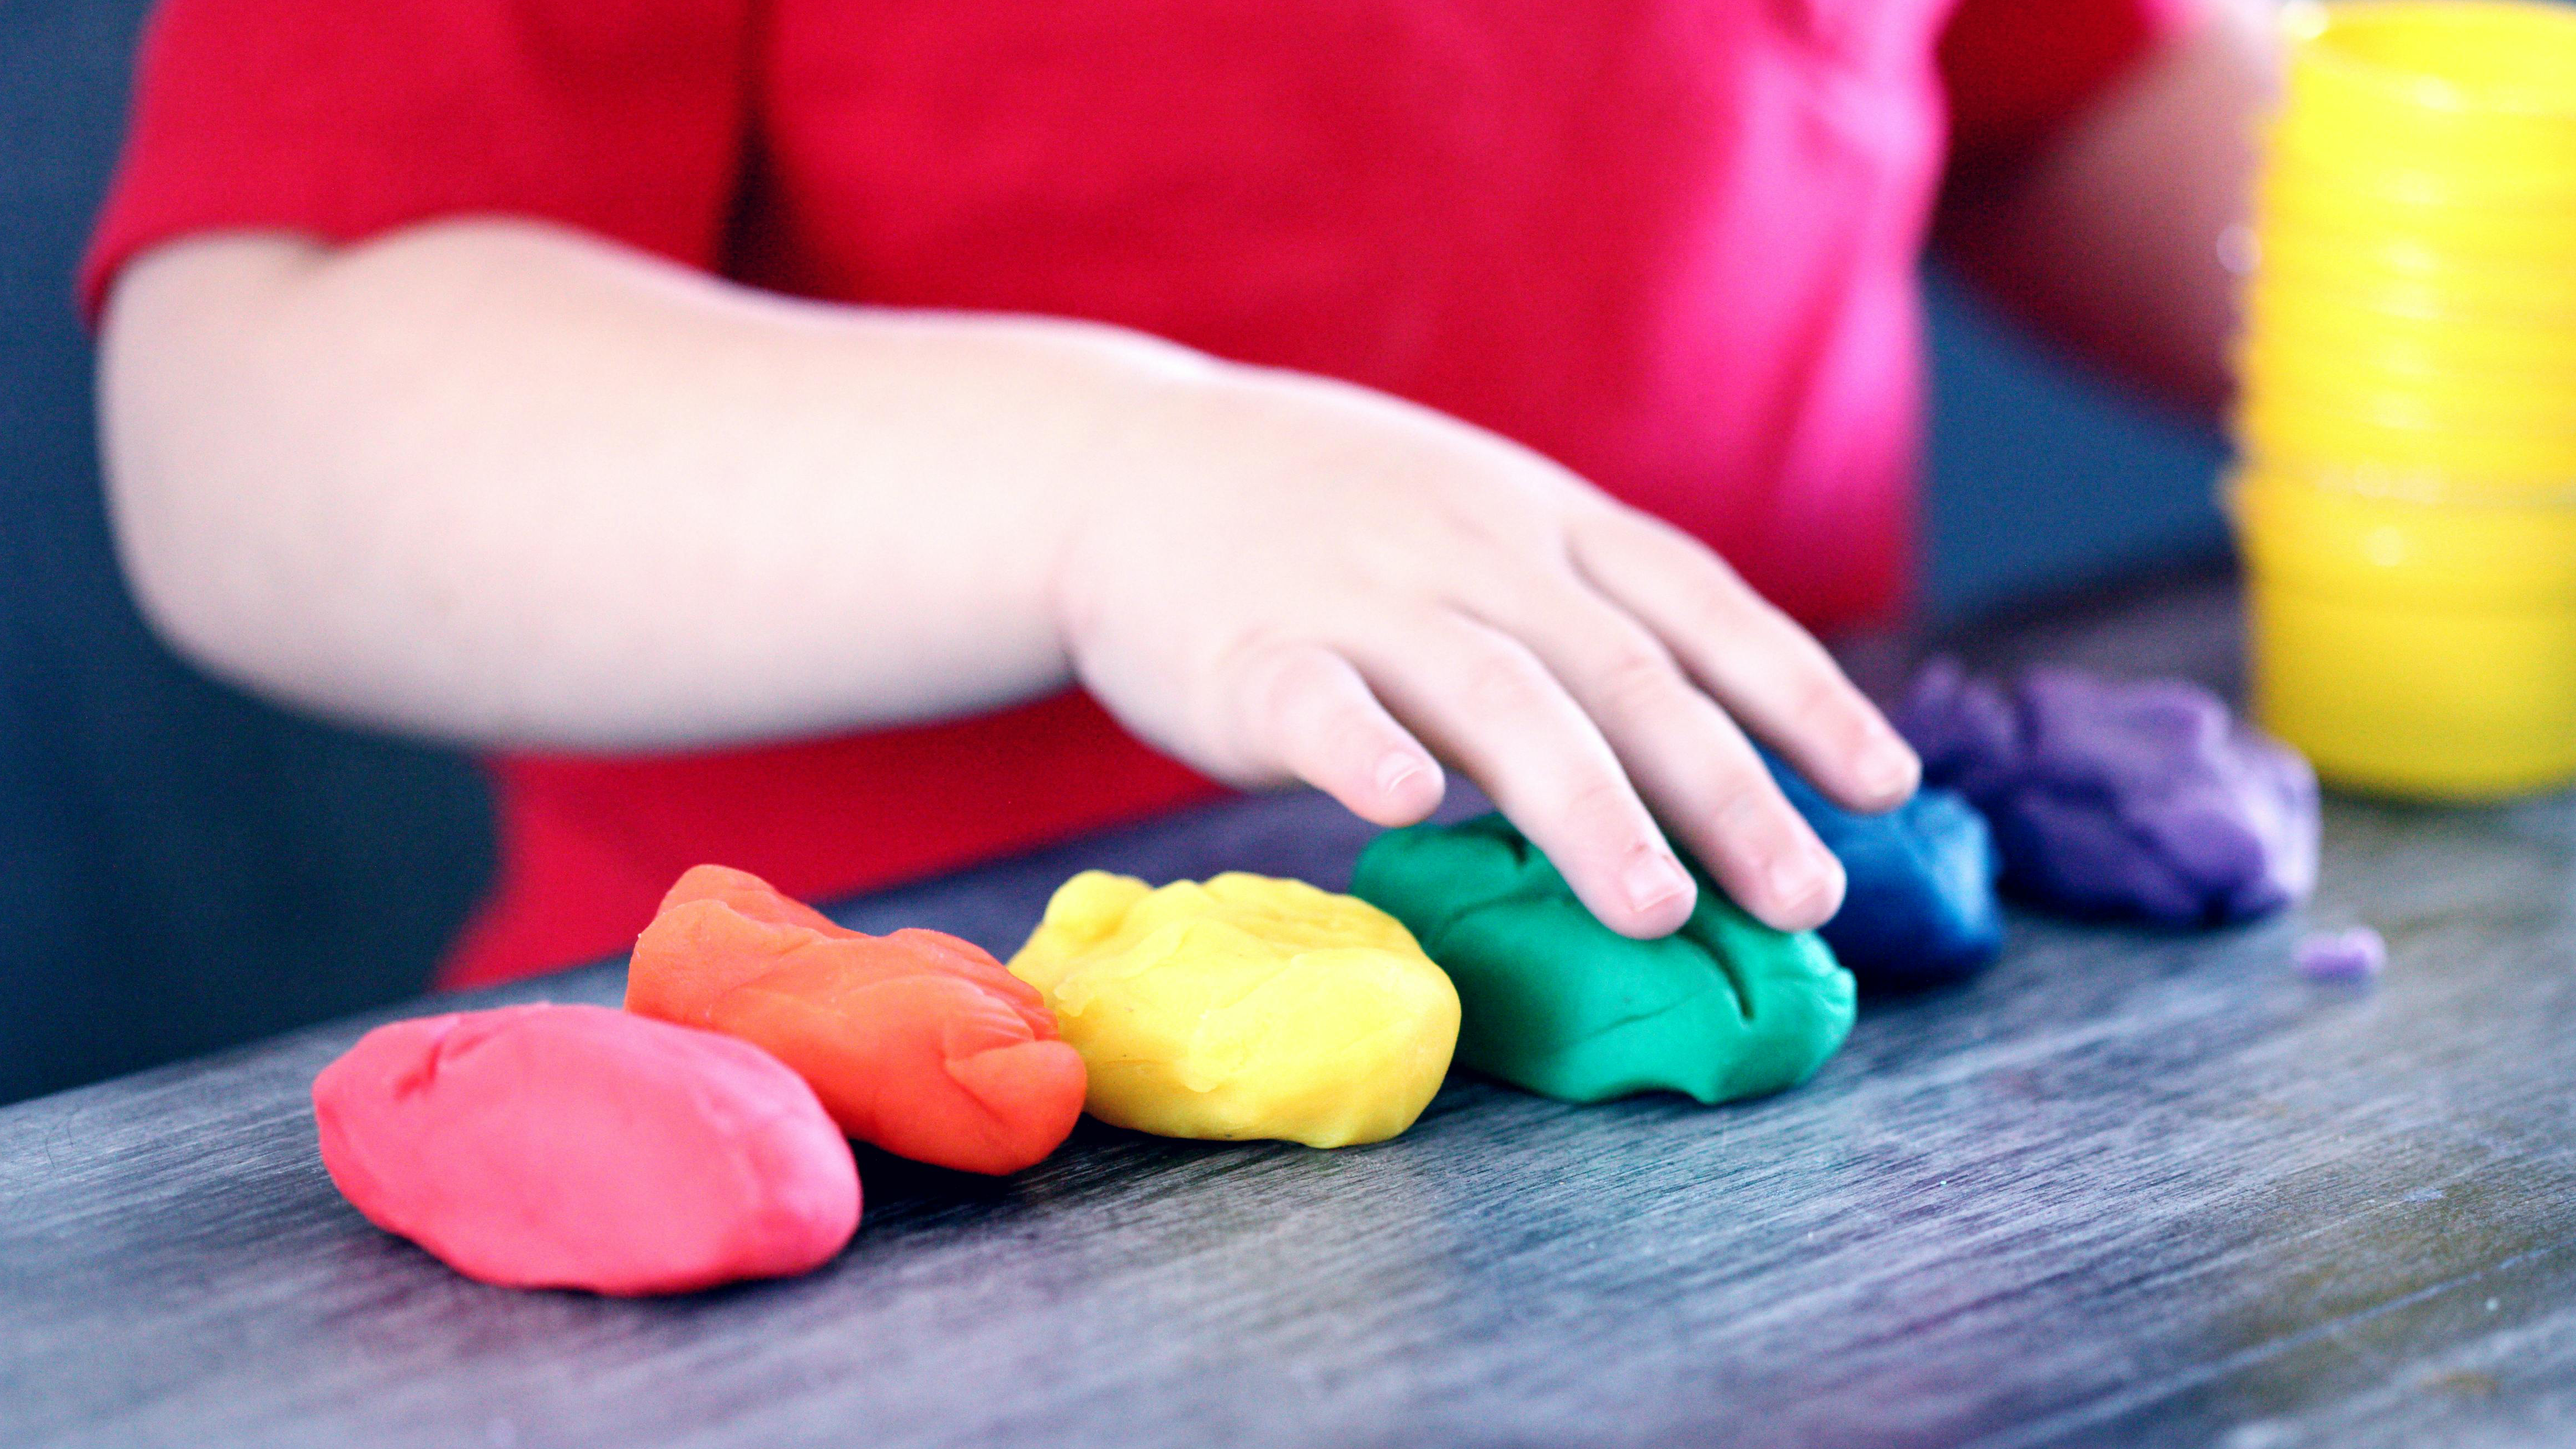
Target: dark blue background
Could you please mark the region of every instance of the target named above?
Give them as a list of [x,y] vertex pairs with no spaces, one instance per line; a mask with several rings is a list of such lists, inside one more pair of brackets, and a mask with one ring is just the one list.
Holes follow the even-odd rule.
[[[86,343],[69,303],[70,276],[115,150],[140,0],[8,0],[0,5],[0,1102],[203,1050],[416,992],[489,872],[489,808],[474,770],[456,757],[315,724],[274,710],[192,673],[149,638],[116,579],[97,485]],[[1927,534],[1926,610],[1943,619],[2224,547],[2210,495],[2218,447],[2020,343],[1935,279],[1936,410]]]

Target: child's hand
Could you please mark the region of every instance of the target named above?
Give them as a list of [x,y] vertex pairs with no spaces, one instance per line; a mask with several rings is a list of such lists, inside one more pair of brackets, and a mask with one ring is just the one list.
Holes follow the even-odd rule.
[[490,748],[697,749],[947,718],[1063,687],[1067,665],[1133,727],[1205,770],[1245,785],[1305,778],[1380,823],[1418,819],[1442,794],[1433,750],[1468,771],[1553,859],[1605,923],[1640,936],[1678,927],[1693,895],[1648,806],[1750,911],[1782,927],[1820,923],[1839,905],[1841,871],[1769,782],[1738,721],[1855,809],[1895,805],[1916,780],[1913,756],[1814,643],[1687,537],[1613,502],[1539,456],[1449,418],[1356,387],[1220,364],[1113,328],[1040,319],[821,307],[753,293],[558,229],[476,218],[426,225],[341,251],[274,235],[211,236],[167,246],[131,267],[108,313],[102,376],[119,548],[151,617],[208,668],[310,708]]
[[1845,806],[1883,810],[1907,798],[1919,773],[1912,753],[1816,643],[1695,541],[1610,499],[1540,456],[1457,421],[1361,389],[1290,375],[1224,367],[1183,383],[1098,449],[1052,594],[1067,646],[1083,682],[1135,729],[1202,769],[1241,785],[1307,780],[1378,824],[1408,824],[1433,810],[1444,788],[1434,751],[1468,772],[1551,858],[1603,922],[1634,937],[1668,934],[1688,916],[1695,890],[1656,826],[1659,817],[1747,910],[1785,930],[1829,919],[1843,896],[1842,870],[1771,783],[1744,732],[1761,735]]

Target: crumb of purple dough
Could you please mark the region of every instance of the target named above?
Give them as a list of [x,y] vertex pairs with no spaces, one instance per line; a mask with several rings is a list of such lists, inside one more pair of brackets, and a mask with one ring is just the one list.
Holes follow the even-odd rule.
[[2301,938],[2295,950],[2295,963],[2300,973],[2313,981],[2353,981],[2373,978],[2385,968],[2387,951],[2383,937],[2374,929],[2364,926],[2336,932],[2312,932]]

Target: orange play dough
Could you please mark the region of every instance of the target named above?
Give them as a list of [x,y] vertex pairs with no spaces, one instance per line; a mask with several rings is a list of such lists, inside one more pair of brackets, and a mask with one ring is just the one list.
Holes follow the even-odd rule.
[[1085,1100],[1086,1070],[1038,993],[970,942],[937,932],[910,928],[879,938],[846,929],[746,872],[701,865],[679,879],[635,947],[625,1003],[630,1012],[734,1035],[769,1051],[807,1080],[842,1131],[898,1155],[946,1167],[992,1174],[1010,1173],[1042,1159],[1068,1136]]

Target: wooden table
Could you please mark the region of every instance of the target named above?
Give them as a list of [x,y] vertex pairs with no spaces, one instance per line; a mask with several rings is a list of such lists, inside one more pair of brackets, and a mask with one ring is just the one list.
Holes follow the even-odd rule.
[[[1662,1097],[1577,1109],[1461,1078],[1394,1144],[1339,1152],[1169,1142],[1087,1126],[1048,1163],[1005,1183],[963,1179],[866,1155],[866,1225],[843,1257],[810,1278],[648,1303],[479,1287],[366,1226],[330,1188],[314,1152],[307,1083],[369,1023],[356,1020],[0,1112],[0,1444],[685,1445],[1087,1443],[2052,1445],[2127,1442],[2334,1446],[2576,1444],[2576,812],[2566,798],[2487,811],[2331,803],[2319,925],[2365,920],[2388,934],[2394,963],[2375,989],[2307,984],[2288,964],[2298,919],[2196,937],[2015,919],[2008,957],[1964,990],[1868,1003],[1847,1048],[1804,1090],[1713,1110]],[[1166,877],[1240,866],[1341,883],[1364,830],[1311,797],[1244,802],[857,903],[843,914],[862,928],[928,923],[1007,951],[1070,869],[1098,863]],[[1984,652],[2224,676],[2233,620],[2223,592],[2202,587],[2027,622]],[[619,972],[599,967],[478,998],[614,1001]]]

